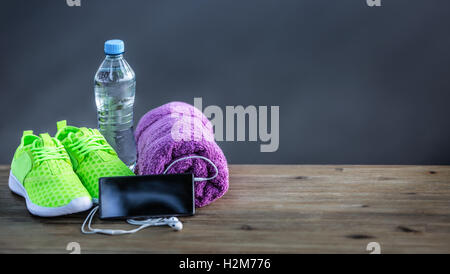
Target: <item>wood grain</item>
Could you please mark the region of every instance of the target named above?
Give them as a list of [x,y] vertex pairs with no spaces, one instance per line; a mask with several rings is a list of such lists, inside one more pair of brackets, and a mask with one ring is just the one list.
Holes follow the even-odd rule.
[[[230,190],[224,197],[211,205],[197,210],[196,216],[183,218],[184,228],[180,233],[165,227],[148,228],[136,234],[120,236],[82,235],[79,228],[87,213],[55,218],[41,218],[31,216],[26,209],[23,198],[11,193],[7,185],[9,166],[0,166],[0,253],[68,253],[66,247],[69,242],[79,242],[83,253],[366,253],[366,245],[372,241],[380,243],[382,253],[450,253],[450,166],[335,166],[281,165],[232,165],[230,169]],[[131,227],[120,221],[96,221],[95,225],[116,229]]]

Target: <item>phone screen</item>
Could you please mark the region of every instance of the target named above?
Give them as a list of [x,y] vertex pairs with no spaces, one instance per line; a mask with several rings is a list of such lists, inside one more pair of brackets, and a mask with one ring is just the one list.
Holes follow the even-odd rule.
[[192,174],[168,174],[166,175],[128,176],[124,177],[108,177],[99,179],[99,213],[101,219],[116,218],[120,219],[125,218],[154,217],[177,216],[186,216],[195,214],[194,189],[194,182]]

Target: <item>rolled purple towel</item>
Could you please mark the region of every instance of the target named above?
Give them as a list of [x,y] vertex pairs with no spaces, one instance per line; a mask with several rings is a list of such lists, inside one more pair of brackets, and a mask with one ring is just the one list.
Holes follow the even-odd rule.
[[[141,118],[137,126],[135,133],[138,154],[136,168],[137,174],[141,175],[162,174],[173,161],[186,156],[202,156],[208,158],[217,166],[218,176],[211,180],[195,181],[195,207],[202,207],[209,204],[222,196],[227,192],[229,184],[229,176],[227,162],[223,152],[214,140],[214,135],[210,121],[204,116],[202,112],[191,105],[181,102],[172,102],[149,111]],[[187,159],[174,164],[167,173],[193,173],[195,177],[209,178],[216,174],[215,168],[203,159]]]

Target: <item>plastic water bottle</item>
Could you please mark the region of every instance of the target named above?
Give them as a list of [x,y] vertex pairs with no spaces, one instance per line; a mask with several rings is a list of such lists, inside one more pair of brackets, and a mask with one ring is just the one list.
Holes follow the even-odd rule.
[[95,96],[98,113],[98,124],[99,130],[104,136],[108,142],[116,151],[120,159],[133,170],[136,160],[136,146],[133,133],[133,108],[135,96],[135,88],[136,84],[134,72],[130,66],[123,57],[124,49],[125,51],[124,42],[120,40],[110,40],[105,42],[104,46],[104,50],[106,57],[100,66],[95,76]]

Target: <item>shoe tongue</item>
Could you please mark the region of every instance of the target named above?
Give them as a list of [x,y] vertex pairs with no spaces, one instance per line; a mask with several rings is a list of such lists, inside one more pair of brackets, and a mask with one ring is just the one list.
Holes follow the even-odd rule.
[[81,128],[80,129],[79,133],[80,132],[85,136],[86,136],[92,135],[92,132],[87,128],[83,128],[85,127]]
[[56,145],[54,141],[48,133],[42,133],[44,134],[40,134],[41,140],[41,145],[44,147],[56,147]]
[[[55,140],[47,133],[42,133],[44,134],[40,134],[41,139],[40,140],[40,145],[43,147],[57,147]],[[59,174],[61,173],[60,166],[57,165],[54,160],[50,160],[52,161],[46,161],[42,164],[46,165],[52,174]]]
[[[107,161],[110,160],[111,156],[112,153],[108,151],[98,150],[96,151],[92,151],[90,154],[91,156],[96,157],[100,157],[103,161]],[[79,128],[79,130],[75,133],[75,137],[82,137],[89,136],[97,134],[96,131],[96,130],[82,127],[84,128]]]
[[84,128],[79,128],[77,132],[75,134],[76,137],[80,137],[92,135],[92,133],[88,130],[90,129]]

